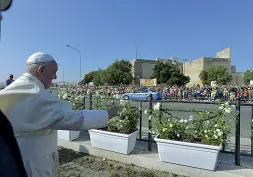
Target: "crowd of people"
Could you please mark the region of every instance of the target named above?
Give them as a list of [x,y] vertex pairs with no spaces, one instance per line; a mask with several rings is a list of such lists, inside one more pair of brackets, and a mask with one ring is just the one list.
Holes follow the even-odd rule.
[[[218,99],[226,101],[232,101],[236,99],[236,97],[240,97],[244,101],[249,101],[249,102],[253,101],[253,86],[232,86],[234,85],[226,86],[210,86],[202,87],[199,85],[194,85],[191,87],[185,86],[179,87],[175,86],[160,85],[156,86],[148,87],[154,92],[160,92],[162,95],[162,99],[167,100],[165,99],[180,100],[190,100],[205,101],[203,100],[214,101]],[[105,95],[109,96],[120,95],[127,93],[141,93],[143,86],[134,85],[130,85],[126,86],[125,85],[115,86],[95,86],[65,85],[58,85],[58,87],[69,88],[73,92],[80,94],[84,94],[88,95],[89,93],[93,93],[101,95]],[[7,86],[14,82],[13,75],[9,73],[9,77],[6,81],[6,86]]]
[[[212,101],[218,100],[228,101],[232,101],[236,99],[236,97],[240,97],[244,101],[252,101],[253,97],[253,86],[213,86],[202,87],[198,85],[195,85],[191,87],[183,86],[184,87],[171,86],[156,86],[148,87],[154,92],[160,92],[162,95],[162,99],[167,100],[165,99],[182,100],[190,100],[205,101],[203,100]],[[143,87],[134,85],[126,86],[86,86],[70,85],[68,86],[64,85],[63,87],[70,87],[73,92],[84,92],[84,94],[95,93],[95,94],[112,96],[117,95],[121,95],[127,93],[141,93]]]
[[[157,86],[153,86],[148,88],[154,92],[160,92],[163,100],[192,100],[203,101],[205,100],[210,101],[214,101],[218,99],[225,101],[235,101],[236,97],[240,97],[242,101],[246,101],[250,102],[253,101],[253,86],[232,86],[234,85],[226,86],[210,86],[202,87],[199,85],[193,85],[192,87],[184,86],[180,87],[174,86],[161,85]],[[126,86],[122,85],[118,86],[95,86],[65,85],[58,85],[58,87],[65,88],[69,88],[72,92],[80,94],[84,94],[88,95],[89,93],[93,93],[99,95],[105,95],[110,96],[121,95],[127,93],[141,93],[143,86],[131,85]],[[9,73],[9,77],[6,81],[6,86],[7,86],[14,82],[13,75]]]

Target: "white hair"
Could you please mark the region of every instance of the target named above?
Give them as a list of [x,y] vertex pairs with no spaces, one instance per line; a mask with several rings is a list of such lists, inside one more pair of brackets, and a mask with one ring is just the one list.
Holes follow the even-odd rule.
[[47,68],[48,66],[49,65],[53,63],[57,63],[54,61],[47,61],[49,62],[34,63],[26,63],[26,69],[27,73],[29,73],[33,75],[37,75],[36,74],[37,69],[41,66],[43,66]]

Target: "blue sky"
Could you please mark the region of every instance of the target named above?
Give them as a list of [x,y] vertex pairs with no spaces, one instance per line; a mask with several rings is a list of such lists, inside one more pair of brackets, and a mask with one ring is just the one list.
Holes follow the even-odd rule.
[[[74,81],[79,80],[79,60],[77,52],[66,47],[66,44],[76,47],[82,54],[82,74],[98,68],[104,68],[113,62],[114,60],[123,58],[129,60],[135,58],[135,45],[138,44],[138,58],[150,59],[159,58],[169,58],[176,55],[180,58],[185,58],[191,60],[205,56],[215,56],[216,52],[230,46],[232,47],[232,63],[237,65],[237,71],[243,71],[253,66],[252,62],[253,58],[253,14],[252,10],[253,4],[252,0],[173,0],[53,0],[14,0],[13,5],[9,11],[3,12],[2,31],[0,45],[0,81],[6,80],[9,73],[13,73],[15,78],[19,77],[25,70],[25,63],[28,57],[35,52],[40,51],[48,53],[55,57],[57,61],[65,67],[65,80]],[[62,80],[62,70],[59,66],[58,80]]]

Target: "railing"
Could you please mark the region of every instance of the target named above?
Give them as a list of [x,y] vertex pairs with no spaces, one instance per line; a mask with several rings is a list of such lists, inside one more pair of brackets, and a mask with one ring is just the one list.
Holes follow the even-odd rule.
[[[154,102],[169,103],[178,103],[199,104],[212,104],[210,105],[219,104],[216,102],[207,102],[191,101],[187,101],[167,100],[154,100],[152,99],[152,95],[149,95],[149,100],[145,101],[132,100],[135,102],[139,102],[140,112],[141,110],[139,125],[139,138],[136,139],[140,141],[144,141],[148,142],[148,150],[152,152],[152,142],[154,142],[153,138],[152,140],[152,135],[155,135],[150,132],[150,128],[148,124],[148,139],[143,139],[142,136],[142,124],[143,126],[142,113],[143,103],[148,103],[148,109],[152,111],[153,105]],[[235,163],[236,165],[240,165],[240,155],[242,154],[248,156],[248,154],[245,154],[240,152],[241,128],[240,129],[241,123],[241,107],[243,106],[247,106],[251,107],[251,123],[253,120],[253,104],[249,103],[241,103],[241,101],[240,97],[237,97],[235,103],[229,103],[232,105],[236,105],[236,109],[238,112],[238,116],[236,117],[235,126],[235,152],[227,151],[225,149],[223,144],[222,152],[229,153],[231,153],[235,155]],[[84,97],[83,106],[84,110],[86,107],[86,99],[88,99],[89,103],[89,109],[91,110],[93,106],[93,101],[92,96],[90,93],[89,97]],[[250,127],[251,131],[251,152],[250,156],[252,156],[253,158],[253,138],[252,134],[253,130],[252,122]],[[112,98],[98,98],[96,97],[98,102],[98,99],[107,99],[113,101],[113,102],[118,101],[118,99]],[[190,112],[195,112],[193,111],[187,111]]]

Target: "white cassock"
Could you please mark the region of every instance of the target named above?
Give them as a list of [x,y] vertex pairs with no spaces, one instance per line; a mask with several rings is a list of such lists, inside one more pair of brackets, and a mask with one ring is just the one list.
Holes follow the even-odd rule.
[[24,165],[29,177],[56,177],[58,172],[57,168],[58,166],[57,141],[57,130],[86,130],[94,128],[101,128],[107,126],[108,118],[108,112],[104,110],[99,111],[97,110],[84,110],[80,111],[72,110],[72,103],[61,100],[48,90],[44,88],[44,85],[36,78],[30,74],[25,73],[14,82],[3,90],[0,91],[0,108],[2,111],[8,118],[12,124],[15,136],[19,145]]

